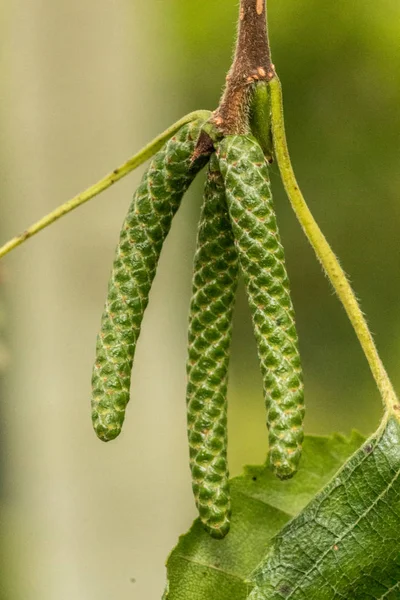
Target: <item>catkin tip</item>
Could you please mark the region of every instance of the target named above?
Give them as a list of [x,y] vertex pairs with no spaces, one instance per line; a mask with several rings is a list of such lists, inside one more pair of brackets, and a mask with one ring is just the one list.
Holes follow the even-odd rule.
[[221,540],[224,539],[229,532],[230,530],[230,521],[226,521],[224,524],[218,527],[214,526],[210,526],[209,524],[205,523],[203,523],[204,528],[209,535],[213,538],[217,540]]
[[301,449],[298,450],[293,456],[289,457],[287,455],[286,448],[281,451],[282,456],[278,459],[276,456],[274,451],[270,451],[269,458],[270,467],[274,474],[281,480],[287,480],[292,478],[297,472],[301,456]]
[[282,481],[285,481],[291,479],[297,472],[297,467],[295,468],[288,468],[287,470],[279,468],[273,468],[274,473],[276,477]]
[[111,441],[115,439],[120,435],[122,428],[121,426],[109,428],[101,424],[97,421],[93,421],[93,428],[95,432],[97,437],[103,442],[107,442]]

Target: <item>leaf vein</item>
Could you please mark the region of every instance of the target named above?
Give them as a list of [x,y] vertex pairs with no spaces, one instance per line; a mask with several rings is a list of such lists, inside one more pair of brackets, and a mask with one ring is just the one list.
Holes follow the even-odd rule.
[[386,592],[381,596],[380,597],[378,600],[383,600],[386,596],[387,598],[388,594],[397,589],[398,590],[400,590],[400,582],[397,582],[395,585],[390,588],[388,588]]
[[196,566],[214,570],[230,577],[234,578],[242,583],[246,583],[244,578],[229,571],[223,569],[211,564],[203,563],[193,558],[185,556],[181,554],[177,554],[176,557],[181,559],[186,562],[196,565]]
[[[375,507],[385,496],[393,486],[400,475],[400,467],[382,492],[360,516],[360,517],[345,530],[342,535],[338,536],[335,543],[336,545],[343,541],[354,529]],[[300,589],[300,587],[305,579],[318,569],[320,565],[325,558],[331,551],[331,547],[329,547],[315,562],[313,566],[308,570],[300,581],[295,586],[288,598],[292,597],[295,592]]]

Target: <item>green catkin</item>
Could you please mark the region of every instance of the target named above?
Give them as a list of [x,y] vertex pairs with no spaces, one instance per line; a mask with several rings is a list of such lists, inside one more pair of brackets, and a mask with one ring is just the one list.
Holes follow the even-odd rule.
[[238,278],[238,258],[227,208],[224,187],[215,153],[211,158],[205,190],[194,263],[193,294],[190,311],[189,330],[189,346],[187,368],[188,379],[187,398],[188,433],[193,490],[200,517],[207,531],[215,538],[222,538],[228,533],[230,525],[230,510],[229,475],[227,461],[227,392],[228,372],[233,310]]
[[153,158],[135,194],[121,231],[108,288],[108,294],[101,322],[101,329],[97,339],[96,357],[92,378],[92,419],[95,432],[102,441],[109,441],[119,436],[125,416],[125,411],[130,395],[131,372],[135,350],[145,309],[148,303],[149,292],[154,278],[163,243],[170,229],[172,220],[189,185],[207,160],[203,158],[192,163],[191,159],[203,121],[198,120],[183,126]]
[[225,184],[228,206],[251,311],[263,379],[264,395],[268,412],[269,444],[269,458],[271,467],[278,477],[285,479],[290,477],[296,472],[300,458],[303,437],[304,399],[302,374],[293,309],[284,259],[284,252],[280,239],[271,194],[268,170],[261,148],[253,136],[228,136],[219,144],[217,154]]

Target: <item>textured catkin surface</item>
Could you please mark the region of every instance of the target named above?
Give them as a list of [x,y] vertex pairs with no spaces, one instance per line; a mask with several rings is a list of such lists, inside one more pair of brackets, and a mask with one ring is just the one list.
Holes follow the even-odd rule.
[[126,406],[129,400],[132,364],[144,312],[147,305],[151,285],[154,278],[163,243],[170,229],[172,219],[178,208],[185,192],[197,173],[206,164],[204,159],[198,160],[192,165],[191,160],[202,122],[195,121],[183,127],[153,158],[135,194],[121,231],[108,288],[108,293],[96,346],[96,357],[92,378],[92,416],[94,429],[99,438],[106,442],[119,436],[124,419]]
[[233,309],[238,278],[238,259],[227,209],[224,186],[215,154],[210,162],[199,229],[194,263],[193,294],[190,310],[189,331],[189,346],[187,368],[188,379],[187,396],[188,431],[193,490],[200,517],[206,529],[214,537],[223,538],[229,530],[230,516],[230,502],[227,457],[227,385]]
[[252,136],[227,136],[219,145],[217,154],[226,189],[226,195],[234,234],[249,301],[263,378],[264,394],[268,412],[268,423],[271,467],[280,478],[288,478],[294,474],[299,462],[303,437],[304,399],[302,374],[294,315],[284,257],[284,252],[280,239],[273,205],[267,165],[260,147]]

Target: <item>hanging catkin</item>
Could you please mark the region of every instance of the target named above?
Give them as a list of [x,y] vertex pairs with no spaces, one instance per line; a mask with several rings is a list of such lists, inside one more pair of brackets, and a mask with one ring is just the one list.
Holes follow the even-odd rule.
[[131,372],[135,350],[145,309],[148,303],[149,293],[156,270],[163,243],[170,229],[172,220],[189,185],[205,162],[205,158],[190,162],[203,121],[194,121],[180,129],[153,158],[135,194],[121,231],[108,288],[108,294],[101,322],[101,329],[97,339],[96,357],[92,378],[92,416],[94,429],[99,438],[106,442],[119,436],[125,416],[125,411],[130,395]]
[[197,246],[194,263],[193,295],[190,307],[187,399],[188,433],[193,490],[200,517],[206,529],[214,537],[223,538],[230,529],[230,501],[227,458],[227,385],[233,310],[238,276],[238,259],[227,209],[224,186],[215,155],[212,155],[205,188],[204,200],[198,233]]
[[284,252],[279,235],[270,187],[268,168],[261,148],[252,136],[232,135],[223,139],[218,147],[219,166],[224,179],[228,206],[251,311],[263,379],[264,393],[268,414],[270,464],[277,476],[283,479],[291,477],[297,469],[300,458],[303,435],[304,402],[303,381],[294,315],[284,257]]

